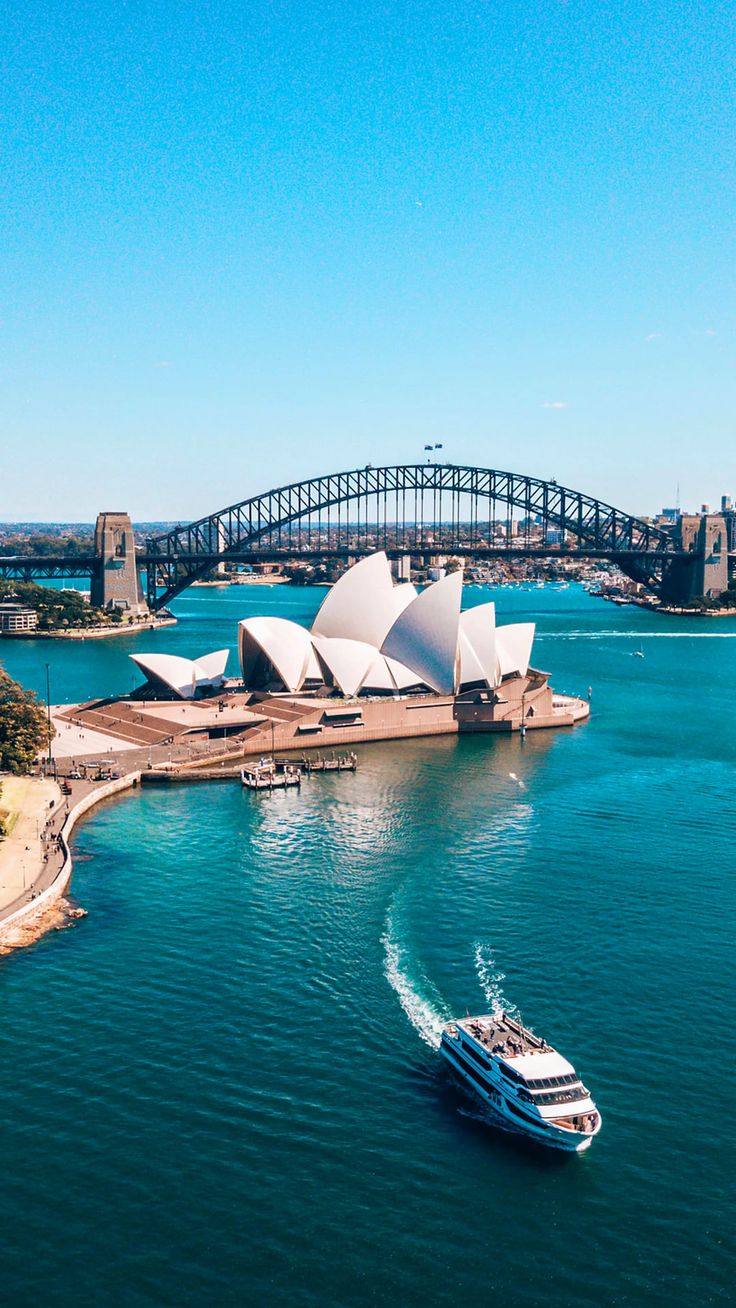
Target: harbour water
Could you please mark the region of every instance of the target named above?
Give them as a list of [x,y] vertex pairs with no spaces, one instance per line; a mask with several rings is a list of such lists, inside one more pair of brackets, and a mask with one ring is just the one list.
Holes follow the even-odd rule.
[[[552,587],[496,591],[499,619],[538,619],[535,659],[560,691],[594,694],[591,722],[576,729],[505,740],[441,738],[362,747],[358,773],[306,781],[299,791],[251,796],[234,783],[142,790],[101,808],[77,831],[73,890],[89,917],[0,962],[0,1092],[4,1169],[1,1203],[3,1300],[12,1305],[317,1305],[321,1306],[508,1304],[557,1308],[733,1302],[733,1182],[734,912],[736,709],[733,693],[736,622],[664,619]],[[506,1003],[575,1063],[603,1113],[603,1130],[585,1156],[559,1156],[488,1126],[475,1104],[450,1082],[435,1050],[441,1025],[451,1013],[486,1010]],[[54,698],[66,701],[130,688],[129,647],[197,653],[235,643],[236,618],[265,610],[307,621],[324,592],[282,588],[190,591],[179,600],[177,629],[85,645],[8,642],[0,651],[9,672],[42,691],[50,660]]]

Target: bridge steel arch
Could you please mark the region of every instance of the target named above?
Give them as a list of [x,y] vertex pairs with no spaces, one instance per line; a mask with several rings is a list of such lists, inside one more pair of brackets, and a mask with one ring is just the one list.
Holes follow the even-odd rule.
[[[613,559],[631,576],[654,590],[663,590],[672,567],[690,568],[695,556],[683,554],[668,533],[595,498],[550,481],[495,469],[458,465],[429,463],[353,469],[293,483],[241,501],[209,516],[149,539],[139,563],[147,568],[148,606],[158,610],[219,562],[311,555],[350,556],[381,548],[394,555],[456,552],[474,556],[550,554],[550,548],[533,547],[528,535],[530,522],[559,530],[568,541],[564,554]],[[511,535],[514,511],[527,523],[526,535]],[[506,540],[499,541],[499,522],[506,524]]]

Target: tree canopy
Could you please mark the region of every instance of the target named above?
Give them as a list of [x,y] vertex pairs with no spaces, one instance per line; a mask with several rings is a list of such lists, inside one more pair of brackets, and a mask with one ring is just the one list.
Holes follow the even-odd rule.
[[0,600],[16,600],[37,612],[39,630],[46,631],[91,627],[121,622],[122,616],[118,610],[107,612],[91,605],[82,593],[74,589],[61,589],[42,585],[29,581],[24,582],[0,579]]
[[39,532],[32,533],[24,532],[3,532],[0,541],[0,556],[18,556],[77,555],[92,552],[94,539],[90,528],[87,532],[49,533]]
[[46,712],[32,691],[27,690],[9,676],[0,665],[0,770],[18,774],[27,773],[39,751],[48,745],[49,739]]

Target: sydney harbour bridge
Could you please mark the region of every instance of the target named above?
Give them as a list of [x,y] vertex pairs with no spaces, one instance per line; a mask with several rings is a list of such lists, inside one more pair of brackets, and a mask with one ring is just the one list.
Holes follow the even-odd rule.
[[382,548],[392,557],[424,557],[452,553],[474,558],[562,556],[613,560],[626,574],[666,600],[682,601],[698,593],[704,553],[696,541],[685,551],[675,535],[586,494],[545,479],[487,468],[433,463],[379,467],[368,466],[293,483],[238,502],[208,516],[149,538],[141,550],[124,541],[111,549],[99,533],[94,552],[69,556],[0,556],[0,575],[21,579],[90,576],[93,599],[105,601],[109,592],[106,575],[133,565],[143,575],[150,610],[160,610],[189,585],[223,562],[250,564],[281,559],[354,557]]

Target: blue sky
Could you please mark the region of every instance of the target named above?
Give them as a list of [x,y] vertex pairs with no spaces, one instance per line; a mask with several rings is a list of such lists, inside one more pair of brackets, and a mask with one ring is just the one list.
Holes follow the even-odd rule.
[[197,516],[284,481],[361,464],[414,461],[426,441],[443,441],[445,458],[551,477],[637,512],[673,502],[678,481],[685,506],[736,490],[734,424],[736,319],[734,10],[732,4],[619,0],[615,6],[580,0],[404,3],[277,1],[34,4],[3,5],[1,254],[0,519],[90,519],[100,508],[126,508],[139,520]]

